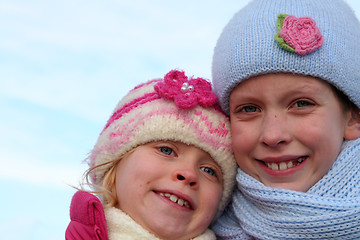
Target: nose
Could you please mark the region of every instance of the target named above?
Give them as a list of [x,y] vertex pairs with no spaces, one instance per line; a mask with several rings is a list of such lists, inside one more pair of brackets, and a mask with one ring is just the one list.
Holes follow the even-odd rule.
[[263,121],[263,127],[261,130],[261,139],[262,144],[268,147],[272,147],[272,148],[281,146],[286,144],[290,142],[291,140],[291,136],[289,130],[288,132],[287,117],[277,113],[272,113],[266,115]]
[[187,165],[184,164],[181,168],[179,168],[174,171],[173,178],[175,181],[179,181],[183,183],[184,184],[188,185],[193,188],[195,188],[199,185],[198,182],[198,178],[195,166],[191,166]]

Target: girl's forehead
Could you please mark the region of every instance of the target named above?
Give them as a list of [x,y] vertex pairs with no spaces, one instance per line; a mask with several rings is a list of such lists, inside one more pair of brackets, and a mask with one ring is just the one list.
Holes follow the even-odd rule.
[[303,75],[297,75],[289,73],[270,73],[272,74],[261,75],[252,77],[240,83],[233,89],[232,93],[238,91],[246,91],[254,89],[257,90],[260,88],[283,89],[281,88],[292,86],[306,90],[307,89],[319,90],[326,89],[330,89],[332,86],[325,81],[311,76]]

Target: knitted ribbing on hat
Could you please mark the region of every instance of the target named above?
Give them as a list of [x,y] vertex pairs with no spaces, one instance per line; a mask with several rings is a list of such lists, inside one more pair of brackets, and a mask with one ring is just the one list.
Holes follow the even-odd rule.
[[228,206],[223,216],[219,218],[214,228],[215,233],[223,239],[270,239],[274,240],[307,239],[360,239],[360,139],[345,142],[339,156],[327,174],[306,193],[298,192],[277,188],[267,187],[239,169],[237,176],[238,187],[233,195],[232,204]]
[[[354,13],[344,1],[340,0],[254,0],[238,12],[234,16],[225,27],[217,42],[214,52],[212,66],[212,78],[215,92],[224,111],[229,115],[229,97],[232,90],[244,80],[257,75],[278,72],[284,72],[307,75],[320,78],[330,83],[345,93],[359,108],[360,106],[360,49],[359,45],[360,33],[360,24]],[[292,15],[293,19],[302,19],[306,17],[314,21],[321,35],[313,37],[318,37],[318,45],[314,46],[309,45],[309,49],[303,51],[291,52],[279,46],[274,37],[278,31],[277,21],[280,14]],[[289,37],[284,33],[279,33],[285,40]],[[296,48],[298,41],[293,44],[289,44]]]

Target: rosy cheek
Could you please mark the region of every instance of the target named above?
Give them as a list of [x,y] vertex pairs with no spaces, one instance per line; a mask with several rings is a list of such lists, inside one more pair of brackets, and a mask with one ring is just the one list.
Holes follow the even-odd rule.
[[255,139],[254,134],[251,134],[251,131],[241,131],[237,129],[236,131],[232,131],[232,141],[233,147],[235,152],[238,152],[249,151],[251,148],[255,143]]

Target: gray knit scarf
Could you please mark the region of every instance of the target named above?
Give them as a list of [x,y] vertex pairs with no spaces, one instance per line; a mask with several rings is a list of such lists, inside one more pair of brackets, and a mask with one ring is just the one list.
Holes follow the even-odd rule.
[[273,240],[308,239],[360,239],[360,139],[344,142],[341,153],[327,174],[306,193],[298,192],[277,188],[271,188],[265,186],[239,169],[237,176],[237,188],[234,193],[231,204],[227,208],[223,215],[214,226],[214,230],[220,239],[269,239]]

